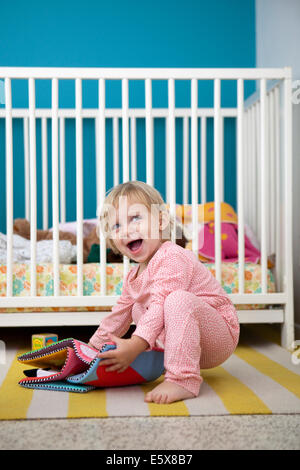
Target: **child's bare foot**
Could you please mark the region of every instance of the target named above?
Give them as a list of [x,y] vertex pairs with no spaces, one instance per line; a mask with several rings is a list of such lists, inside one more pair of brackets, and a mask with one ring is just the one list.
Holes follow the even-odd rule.
[[168,404],[173,402],[190,398],[192,398],[196,395],[184,388],[172,382],[164,381],[156,387],[151,391],[146,394],[145,399],[146,402],[153,402],[159,404]]

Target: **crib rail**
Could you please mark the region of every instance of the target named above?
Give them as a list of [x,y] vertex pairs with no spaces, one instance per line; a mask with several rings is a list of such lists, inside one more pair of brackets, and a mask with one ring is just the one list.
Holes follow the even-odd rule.
[[[183,123],[183,161],[182,165],[183,203],[189,203],[189,173],[191,177],[192,231],[192,248],[196,255],[199,249],[198,228],[198,204],[207,202],[207,119],[213,119],[214,164],[215,242],[215,275],[220,282],[222,277],[221,204],[224,199],[224,120],[230,117],[236,120],[237,196],[239,292],[230,295],[235,304],[257,304],[284,305],[289,341],[292,335],[293,293],[292,275],[291,188],[292,175],[291,122],[291,68],[249,69],[181,69],[27,68],[0,67],[0,80],[5,80],[4,107],[0,107],[0,119],[5,118],[6,202],[7,266],[7,286],[6,297],[1,298],[1,307],[18,307],[109,306],[116,302],[117,296],[106,296],[106,248],[104,236],[100,234],[100,269],[101,289],[99,296],[85,297],[83,286],[83,196],[83,119],[94,119],[95,128],[97,208],[102,205],[107,191],[106,168],[106,120],[113,119],[113,157],[114,185],[137,177],[136,121],[140,118],[145,120],[146,183],[154,186],[154,150],[153,127],[154,119],[161,118],[166,121],[166,199],[174,217],[177,200],[176,188],[177,174],[175,119],[180,118]],[[14,212],[13,161],[13,119],[23,119],[24,137],[25,218],[30,219],[31,261],[31,296],[19,298],[13,295],[13,252],[12,243]],[[75,119],[76,147],[76,210],[77,232],[77,278],[78,292],[76,297],[62,297],[60,290],[59,263],[59,222],[66,222],[66,204],[65,123],[68,118]],[[48,197],[48,121],[51,121],[53,261],[54,296],[49,297],[37,297],[36,282],[37,193],[36,122],[41,119],[43,228],[48,229],[49,202]],[[249,223],[259,239],[261,247],[262,294],[250,294],[245,291],[245,252],[244,245],[245,223]],[[28,108],[12,107],[12,82],[15,78],[28,80]],[[89,109],[82,106],[82,80],[98,80],[98,107]],[[70,79],[75,81],[75,108],[63,108],[59,106],[59,81]],[[145,105],[142,109],[129,107],[129,80],[143,80],[145,88]],[[122,108],[106,107],[105,88],[107,80],[121,80]],[[51,108],[37,108],[35,84],[37,79],[51,80]],[[153,107],[152,84],[154,80],[168,80],[168,107]],[[237,85],[236,107],[226,107],[221,105],[221,84],[222,80],[234,80]],[[182,108],[175,106],[175,83],[178,79],[190,82],[190,107]],[[213,84],[213,107],[199,107],[198,84],[200,80],[210,80]],[[268,257],[271,253],[276,255],[276,293],[267,293]],[[248,105],[245,101],[245,80],[257,80],[259,90],[259,97]],[[122,176],[119,164],[119,121],[122,127]],[[269,80],[276,80],[278,84],[271,90],[266,89]],[[129,269],[129,259],[124,256],[124,277]],[[199,199],[199,184],[202,190]],[[171,238],[175,241],[175,230]]]

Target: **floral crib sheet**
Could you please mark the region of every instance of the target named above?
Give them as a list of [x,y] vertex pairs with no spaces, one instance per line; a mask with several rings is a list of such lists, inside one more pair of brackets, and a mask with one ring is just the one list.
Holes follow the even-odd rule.
[[[100,267],[99,263],[89,263],[83,265],[83,290],[85,296],[95,296],[100,295],[101,282],[100,275]],[[13,264],[13,296],[30,296],[30,264]],[[77,265],[72,265],[60,264],[60,292],[62,296],[77,296]],[[53,263],[37,264],[37,296],[52,296],[54,293],[53,280]],[[122,291],[123,279],[123,263],[117,263],[113,264],[107,264],[106,269],[107,295],[120,295]],[[230,262],[222,263],[222,286],[228,294],[238,293],[238,263]],[[245,263],[245,293],[261,293],[261,264]],[[79,307],[81,308],[68,307],[60,308],[56,307],[42,308],[0,308],[0,313],[9,313],[17,311],[25,312],[48,311],[74,311],[75,309],[81,311],[94,311],[109,310],[109,307]],[[0,265],[0,298],[6,296],[6,265]],[[268,270],[267,280],[268,292],[275,292],[275,281],[272,271]],[[236,309],[255,309],[264,308],[264,305],[253,304],[249,305],[237,305]],[[215,274],[215,268],[214,263],[204,263],[214,276]],[[130,267],[136,266],[136,263],[130,263]]]

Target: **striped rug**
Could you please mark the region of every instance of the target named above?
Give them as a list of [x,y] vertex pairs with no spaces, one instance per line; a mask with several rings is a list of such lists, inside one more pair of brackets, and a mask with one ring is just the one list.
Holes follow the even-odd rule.
[[0,420],[23,419],[107,417],[138,416],[190,416],[252,414],[296,414],[300,412],[300,360],[294,362],[290,353],[279,346],[268,333],[263,333],[263,326],[255,332],[253,326],[242,330],[240,342],[234,354],[222,366],[201,372],[204,379],[199,397],[167,405],[149,404],[144,402],[144,395],[162,379],[145,385],[92,391],[84,394],[25,389],[18,385],[18,380],[23,377],[23,366],[17,362],[17,356],[28,350],[24,349],[9,348],[6,352],[5,364],[0,365]]

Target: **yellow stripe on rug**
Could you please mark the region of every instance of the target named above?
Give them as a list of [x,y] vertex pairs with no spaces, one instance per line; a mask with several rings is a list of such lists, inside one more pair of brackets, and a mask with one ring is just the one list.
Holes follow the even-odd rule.
[[[183,401],[180,401],[169,404],[165,404],[147,403],[149,408],[150,416],[154,417],[155,416],[190,416],[189,410]],[[164,376],[162,376],[155,381],[141,385],[142,390],[144,391],[145,395],[154,388],[160,383],[164,380]]]
[[106,394],[105,389],[99,389],[101,388],[85,393],[69,393],[69,399],[68,418],[95,417],[108,417],[106,405]]
[[235,350],[235,354],[250,365],[258,370],[265,375],[269,377],[294,394],[300,399],[300,377],[296,374],[281,365],[277,362],[270,359],[261,353],[257,351],[248,345],[244,345],[240,344]]
[[26,348],[18,351],[4,380],[0,389],[0,419],[4,420],[15,419],[27,419],[27,411],[31,402],[33,394],[33,390],[22,388],[18,383],[22,377],[22,372],[25,365],[18,363],[17,357],[27,351]]
[[230,414],[272,414],[272,412],[258,396],[248,387],[239,380],[224,369],[224,368],[220,366],[212,369],[207,369],[202,371],[201,374],[205,382],[212,388],[222,401]]

